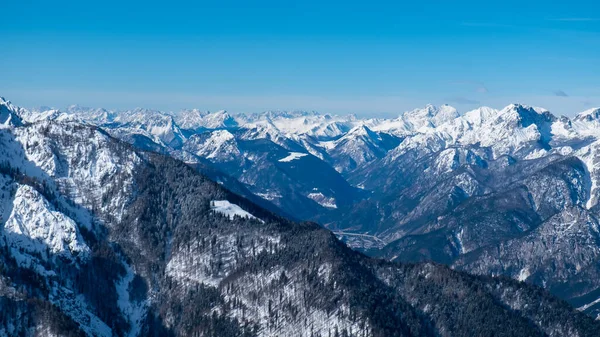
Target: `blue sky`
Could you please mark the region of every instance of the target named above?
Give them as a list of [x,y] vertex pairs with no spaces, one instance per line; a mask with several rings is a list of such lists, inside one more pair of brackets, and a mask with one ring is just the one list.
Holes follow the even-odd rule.
[[483,104],[498,108],[514,102],[546,107],[557,114],[570,114],[600,105],[600,4],[595,1],[504,1],[493,4],[482,1],[358,2],[305,1],[301,3],[282,1],[141,2],[129,1],[125,4],[118,1],[84,2],[4,0],[0,23],[1,53],[0,94],[20,105],[28,107],[43,105],[62,107],[72,104],[118,108],[146,107],[168,110],[195,108],[206,110],[226,109],[234,112],[276,109],[300,109],[334,113],[354,113],[372,115],[393,115],[428,103],[453,105],[463,112]]

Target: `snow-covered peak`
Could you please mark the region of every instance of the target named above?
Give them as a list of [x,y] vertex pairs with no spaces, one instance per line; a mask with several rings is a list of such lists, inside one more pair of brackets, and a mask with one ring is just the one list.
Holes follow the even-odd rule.
[[133,110],[117,113],[110,125],[106,125],[107,128],[114,129],[114,132],[124,132],[134,134],[140,134],[149,137],[159,144],[177,147],[182,145],[186,138],[183,134],[180,128],[174,120],[172,115],[155,110],[141,108],[137,108]]
[[210,133],[212,134],[211,138],[217,140],[221,143],[227,141],[232,140],[235,138],[232,133],[226,130],[216,130]]
[[[311,115],[310,115],[287,118],[280,117],[267,119],[261,122],[269,122],[285,135],[291,137],[302,135],[306,135],[321,139],[326,138],[332,138],[340,136],[347,132],[355,125],[355,120],[350,116]],[[255,123],[249,123],[248,127]]]
[[183,148],[187,151],[201,157],[222,162],[233,160],[240,155],[240,151],[238,147],[237,143],[233,134],[226,130],[216,130],[211,132],[195,135],[192,136],[186,143]]
[[376,133],[363,124],[361,124],[351,129],[344,137],[354,137],[359,136],[373,138],[378,138],[378,137],[377,133]]
[[[72,104],[74,105],[70,105],[64,110],[69,113],[76,114],[83,113],[87,113],[93,110],[92,108],[81,106],[77,104]],[[38,111],[46,111],[42,109],[41,109]]]
[[211,129],[222,128],[228,128],[237,127],[238,125],[237,121],[225,110],[221,110],[216,112],[206,115],[203,120],[203,126],[207,128],[213,128]]
[[280,143],[276,140],[286,138],[284,134],[274,125],[272,121],[268,120],[262,120],[252,123],[247,123],[242,126],[246,131],[241,135],[242,139],[268,139],[273,141],[276,143]]
[[90,251],[79,232],[77,224],[71,218],[56,210],[40,193],[30,186],[26,185],[18,185],[15,189],[12,204],[4,212],[3,218],[5,222],[2,235],[12,248],[21,251],[17,256],[20,263],[29,264],[36,258],[25,254],[30,254],[34,256],[44,256],[47,250],[54,255],[58,255],[66,259],[73,260],[77,257],[85,259]]
[[65,121],[70,120],[74,121],[76,120],[81,120],[75,116],[61,111],[57,109],[50,108],[50,109],[41,110],[36,110],[25,112],[22,116],[23,120],[32,123],[43,121]]
[[511,104],[500,110],[502,113],[513,112],[518,113],[522,115],[533,114],[544,116],[549,119],[554,119],[555,117],[551,114],[549,110],[543,108],[526,105],[522,104],[515,103]]
[[399,117],[395,119],[388,119],[374,118],[361,121],[364,125],[368,126],[371,130],[379,132],[385,132],[401,136],[409,135],[415,133],[412,125],[404,120],[402,117]]
[[272,110],[256,114],[247,115],[247,117],[254,120],[269,119],[273,120],[280,119],[296,118],[300,117],[319,116],[320,114],[315,111],[308,111],[296,110],[288,111],[276,110]]
[[201,127],[203,118],[211,112],[195,109],[186,109],[181,111],[174,116],[176,121],[181,128],[186,129],[196,129]]
[[198,131],[202,129],[209,129],[232,128],[237,127],[238,123],[234,117],[229,114],[226,110],[221,110],[214,112],[204,112],[197,109],[191,110],[184,110],[174,115],[175,120],[181,128],[189,130],[194,130]]
[[124,123],[135,123],[139,124],[154,123],[158,123],[157,119],[168,123],[172,122],[173,117],[166,113],[156,110],[138,107],[136,109],[118,112],[114,120],[115,122]]
[[592,108],[584,111],[578,114],[577,115],[574,119],[576,120],[583,121],[598,121],[600,118],[600,107],[596,107],[598,108]]
[[22,125],[21,115],[23,110],[15,106],[9,101],[4,98],[5,97],[0,97],[0,126],[17,126]]
[[402,119],[411,124],[412,124],[415,129],[419,129],[425,127],[431,127],[433,128],[450,121],[460,116],[456,109],[446,104],[439,107],[429,104],[422,108],[406,112],[402,115]]
[[104,124],[113,122],[115,117],[117,116],[117,113],[108,110],[103,108],[95,108],[85,107],[78,105],[71,105],[65,109],[65,112],[70,115],[77,119],[96,124]]
[[512,104],[498,111],[490,108],[484,107],[470,111],[459,117],[438,126],[419,130],[405,139],[398,148],[390,154],[390,158],[396,158],[411,150],[416,150],[423,155],[439,151],[452,146],[476,145],[484,147],[489,147],[492,151],[492,157],[497,158],[504,155],[513,155],[524,158],[531,154],[536,157],[545,154],[548,149],[553,138],[553,132],[558,129],[552,127],[558,120],[549,111],[518,104]]
[[495,109],[488,107],[483,106],[473,110],[467,112],[461,117],[466,121],[475,126],[480,126],[491,119],[496,117],[499,113],[499,111]]
[[506,127],[527,127],[531,125],[536,125],[539,130],[546,127],[558,119],[547,110],[519,104],[511,104],[501,110],[497,119],[496,123],[506,123]]

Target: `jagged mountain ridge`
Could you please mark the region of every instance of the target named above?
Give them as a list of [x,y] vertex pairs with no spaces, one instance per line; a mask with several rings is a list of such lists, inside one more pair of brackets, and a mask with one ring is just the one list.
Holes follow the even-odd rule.
[[[544,109],[512,104],[500,110],[483,107],[461,114],[449,106],[435,107],[430,105],[404,114],[394,119],[360,119],[355,116],[333,116],[301,112],[271,112],[249,115],[229,115],[237,121],[234,127],[220,125],[215,129],[197,129],[193,132],[180,132],[187,137],[181,149],[152,140],[156,135],[143,138],[166,153],[189,162],[205,160],[239,181],[251,192],[299,218],[315,220],[334,231],[352,247],[394,260],[415,261],[432,260],[481,274],[502,274],[543,286],[595,316],[600,313],[597,278],[585,278],[597,271],[595,227],[585,230],[586,253],[582,257],[576,253],[577,243],[563,245],[564,255],[575,258],[573,270],[556,272],[541,263],[502,257],[502,247],[523,239],[548,242],[537,228],[543,228],[550,219],[568,218],[567,214],[582,211],[594,218],[597,212],[599,168],[597,155],[600,136],[597,109],[591,109],[572,118],[554,116]],[[110,133],[129,142],[127,128],[114,124],[102,126]],[[340,183],[316,186],[311,174],[330,171],[330,180]],[[546,264],[571,268],[560,262],[562,257],[540,251]],[[470,255],[490,262],[488,267],[461,262]],[[542,275],[530,278],[520,271],[537,269]],[[291,174],[285,167],[296,166],[306,174]],[[257,141],[264,146],[245,147],[240,144]],[[570,287],[581,287],[581,292],[564,291]],[[340,195],[348,196],[345,202],[338,200]],[[268,155],[273,152],[282,154],[274,158]],[[577,224],[572,231],[585,228]],[[339,172],[337,176],[327,165]],[[292,160],[279,162],[289,156]]]
[[[468,113],[432,133],[415,136],[389,152],[387,156],[356,171],[350,180],[375,190],[376,195],[369,200],[369,205],[348,215],[347,220],[363,226],[358,232],[376,233],[387,243],[381,252],[373,252],[391,259],[409,261],[432,260],[446,263],[465,270],[490,275],[502,274],[544,286],[596,317],[598,311],[597,290],[599,286],[595,277],[585,278],[583,273],[597,273],[598,261],[595,253],[575,254],[582,248],[575,240],[586,243],[584,250],[594,252],[598,247],[596,225],[585,225],[585,217],[578,217],[583,223],[570,227],[570,243],[561,243],[563,251],[551,245],[559,245],[559,241],[549,241],[546,233],[538,232],[553,215],[563,220],[574,208],[596,216],[598,195],[596,149],[598,144],[597,131],[593,121],[579,117],[572,119],[556,118],[544,110],[512,105],[492,115],[477,128],[473,128],[472,113]],[[501,252],[507,244],[524,239],[544,247],[535,257],[545,262],[519,260]],[[377,223],[357,222],[366,218],[378,218]],[[531,254],[528,246],[519,246],[523,255]],[[477,266],[463,263],[463,259],[480,262]],[[555,228],[555,240],[566,235]],[[584,238],[578,238],[575,232],[589,228],[583,233]],[[563,261],[568,257],[572,259],[567,266]]]
[[[108,135],[103,129],[68,121],[42,121],[31,124],[13,125],[0,129],[3,221],[0,261],[1,334],[6,335],[113,335],[292,336],[337,335],[360,336],[466,336],[474,334],[508,336],[593,336],[600,327],[596,322],[540,289],[510,280],[471,276],[434,264],[396,264],[374,260],[347,248],[327,231],[312,223],[292,223],[226,190],[201,174],[193,167],[164,155],[141,151]],[[243,209],[242,216],[232,216],[231,209]],[[217,201],[230,207],[217,208]]]
[[[363,164],[382,157],[391,149],[398,145],[404,134],[432,127],[457,116],[456,110],[448,106],[436,107],[429,105],[423,109],[416,109],[395,120],[370,119],[362,120],[353,115],[345,116],[321,115],[315,112],[291,111],[268,111],[264,113],[232,115],[223,110],[212,113],[195,109],[172,113],[138,108],[130,111],[112,111],[72,106],[59,113],[54,109],[52,114],[38,111],[26,114],[29,121],[49,119],[64,120],[75,120],[103,127],[114,136],[148,150],[168,152],[173,156],[188,162],[199,162],[206,159],[218,169],[228,173],[234,156],[257,157],[240,151],[230,142],[266,139],[292,152],[309,153],[341,173],[346,173]],[[304,184],[300,196],[295,190],[290,190],[285,179],[275,188],[263,188],[260,183],[246,184],[249,189],[280,207],[289,215],[298,209],[296,202],[286,203],[286,199],[298,200],[307,211],[300,217],[327,222],[336,216],[331,214],[332,209],[345,208],[336,199],[340,186],[320,187],[292,176],[293,182]],[[350,199],[358,200],[362,192],[349,192]],[[232,175],[240,181],[248,180],[239,173]],[[398,135],[390,130],[398,130],[398,123],[402,124],[402,132]],[[342,177],[334,177],[332,181],[340,181]]]

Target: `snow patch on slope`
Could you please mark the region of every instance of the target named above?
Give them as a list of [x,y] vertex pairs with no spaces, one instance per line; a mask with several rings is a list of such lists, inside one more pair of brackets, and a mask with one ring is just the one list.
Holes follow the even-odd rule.
[[148,304],[147,301],[139,302],[134,302],[130,297],[129,288],[134,279],[135,275],[133,271],[129,265],[125,264],[124,263],[127,274],[116,284],[118,299],[117,305],[118,303],[119,308],[123,314],[128,320],[130,324],[130,329],[127,337],[134,337],[138,336],[147,313],[147,308]]
[[528,277],[529,279],[530,273],[530,272],[528,268],[522,268],[520,272],[518,278],[518,280],[523,282],[523,281],[527,280]]
[[290,162],[294,160],[296,160],[305,156],[307,156],[307,154],[298,152],[290,152],[290,153],[287,157],[277,160],[280,162]]
[[334,198],[330,198],[326,197],[323,193],[318,192],[308,193],[307,197],[313,200],[318,203],[322,206],[328,208],[336,209],[337,208],[336,201]]
[[[255,216],[244,210],[241,207],[226,200],[212,200],[211,203],[211,209],[216,212],[225,215],[229,217],[229,219],[233,219],[236,215],[244,218],[253,219],[257,219]],[[259,219],[261,222],[263,221]]]
[[80,234],[76,223],[64,214],[55,210],[53,206],[38,192],[33,187],[26,185],[18,185],[12,204],[12,208],[9,214],[4,214],[2,218],[6,219],[2,234],[10,246],[34,255],[43,256],[48,259],[47,253],[60,256],[69,260],[84,259],[88,257],[90,251]]
[[110,327],[90,310],[90,308],[83,295],[78,295],[71,290],[64,287],[58,287],[53,289],[53,291],[50,295],[50,301],[57,306],[70,317],[79,324],[79,326],[88,336],[109,337],[114,336],[114,335]]

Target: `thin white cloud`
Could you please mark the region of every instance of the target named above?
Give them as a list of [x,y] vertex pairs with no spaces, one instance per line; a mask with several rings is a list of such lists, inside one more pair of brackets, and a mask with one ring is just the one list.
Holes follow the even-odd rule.
[[600,18],[579,17],[568,17],[566,18],[561,18],[549,19],[549,21],[553,21],[570,22],[583,22],[596,21],[600,21]]
[[561,90],[556,90],[554,92],[553,90],[553,94],[556,96],[561,97],[569,97],[569,96],[565,91]]
[[488,91],[487,87],[486,87],[482,85],[476,88],[476,90],[477,92],[482,93],[488,93]]
[[500,28],[511,28],[516,27],[518,26],[508,24],[504,24],[491,22],[461,22],[462,27],[463,26],[472,27],[479,27]]
[[584,105],[582,106],[589,107],[594,106],[594,103],[592,101],[588,100],[583,100],[581,103]]
[[464,97],[463,97],[457,96],[459,97],[452,97],[447,99],[449,102],[458,104],[463,105],[479,105],[480,103],[480,101],[475,100]]

